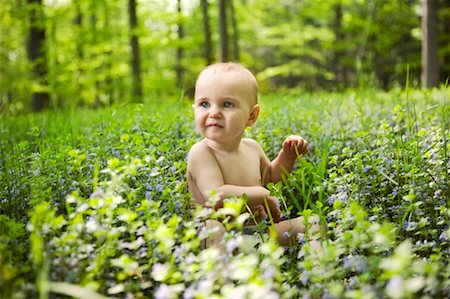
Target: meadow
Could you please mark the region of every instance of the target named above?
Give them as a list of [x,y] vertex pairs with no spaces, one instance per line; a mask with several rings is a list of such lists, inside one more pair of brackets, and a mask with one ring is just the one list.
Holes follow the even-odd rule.
[[[262,241],[252,249],[246,246],[247,239],[238,231],[244,216],[237,217],[245,208],[245,199],[231,197],[222,210],[198,209],[194,211],[188,209],[190,198],[185,177],[187,151],[200,138],[195,131],[189,100],[155,100],[154,104],[138,105],[126,104],[91,110],[56,111],[0,119],[0,272],[1,298],[362,298],[450,298],[449,240],[450,196],[450,88],[430,90],[399,89],[388,92],[373,90],[321,93],[288,92],[261,96],[262,112],[256,124],[245,133],[260,142],[270,158],[275,157],[285,137],[293,133],[301,135],[310,142],[310,152],[299,160],[293,173],[281,184],[267,186],[272,193],[281,198],[284,216],[319,214],[329,228],[320,253],[313,251],[304,237],[290,249],[280,248],[271,238],[255,235]],[[200,250],[200,243],[209,233],[204,230],[197,233],[198,224],[207,217],[236,220],[227,222],[228,232],[223,240],[227,253],[223,254],[214,248]]]

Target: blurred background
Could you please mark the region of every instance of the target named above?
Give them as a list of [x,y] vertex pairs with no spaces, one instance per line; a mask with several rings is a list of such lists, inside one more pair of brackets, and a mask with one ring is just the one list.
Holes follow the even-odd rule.
[[250,68],[257,75],[262,93],[292,89],[337,91],[352,88],[369,88],[386,89],[412,87],[432,87],[447,83],[450,72],[450,0],[172,0],[1,0],[0,8],[0,115],[13,115],[52,108],[95,107],[117,103],[158,101],[192,96],[196,75],[206,65],[219,61],[237,61]]

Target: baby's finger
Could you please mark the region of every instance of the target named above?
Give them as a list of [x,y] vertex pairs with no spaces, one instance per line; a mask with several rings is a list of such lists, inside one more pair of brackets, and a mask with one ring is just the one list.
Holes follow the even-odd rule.
[[288,138],[283,142],[283,145],[288,147],[292,147],[293,143],[293,140]]
[[308,143],[304,140],[302,139],[297,145],[297,149],[300,154],[303,154],[307,152],[308,148]]
[[277,207],[273,213],[273,215],[272,213],[274,223],[279,223],[281,219],[281,210]]

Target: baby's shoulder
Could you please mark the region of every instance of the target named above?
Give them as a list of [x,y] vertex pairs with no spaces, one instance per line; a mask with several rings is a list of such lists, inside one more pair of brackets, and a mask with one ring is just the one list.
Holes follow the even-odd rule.
[[203,140],[202,140],[193,145],[190,149],[188,155],[188,159],[190,160],[197,157],[202,157],[211,155],[210,149],[208,147]]
[[242,142],[242,144],[250,148],[250,149],[259,151],[263,149],[262,148],[260,144],[256,141],[254,139],[248,138],[243,138],[241,142]]

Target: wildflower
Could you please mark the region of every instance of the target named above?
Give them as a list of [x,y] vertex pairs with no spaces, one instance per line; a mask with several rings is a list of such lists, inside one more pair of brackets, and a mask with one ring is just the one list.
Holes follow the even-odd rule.
[[160,164],[166,159],[164,158],[166,157],[162,156],[158,158],[156,162],[156,163]]
[[211,279],[212,277],[209,280],[208,278],[200,281],[198,287],[198,291],[204,293],[208,293],[213,289],[214,283],[213,279]]
[[306,242],[307,241],[305,237],[304,238],[304,234],[299,233],[298,235],[297,233],[297,240],[299,241],[297,241],[299,245],[304,245]]
[[410,231],[414,230],[417,226],[417,223],[415,222],[404,221],[406,222],[403,225],[403,230],[406,231]]
[[326,199],[326,203],[329,205],[332,205],[336,199],[336,195],[335,194],[331,194],[333,195],[329,196],[327,200]]
[[305,272],[302,272],[300,279],[302,283],[302,284],[306,286],[308,282],[309,278],[309,272],[307,271],[303,271]]
[[299,259],[302,259],[305,255],[305,251],[304,250],[301,250],[298,252],[297,259],[301,260]]
[[346,289],[349,290],[354,289],[358,286],[359,280],[357,276],[352,276],[348,281],[347,286],[346,284]]
[[171,285],[169,286],[165,284],[161,284],[163,285],[160,285],[155,294],[155,298],[158,299],[175,298],[179,297],[177,296],[182,290],[183,292],[184,286],[181,284]]
[[94,191],[91,195],[90,197],[89,195],[89,199],[96,198],[104,198],[105,196],[104,192],[103,194],[103,189],[101,188],[96,188],[98,189]]
[[398,194],[398,188],[399,187],[395,186],[392,191],[392,194],[395,198]]
[[143,234],[146,233],[148,230],[147,226],[145,225],[140,226],[137,230],[136,233],[137,236],[145,235]]
[[241,236],[237,236],[237,237],[229,239],[226,244],[227,251],[228,253],[232,253],[235,249],[239,248],[243,241],[243,237]]
[[157,167],[154,167],[151,172],[150,175],[152,177],[158,176],[159,175],[159,171]]
[[338,194],[338,200],[343,201],[341,202],[346,202],[348,198],[347,193],[348,192],[340,192],[342,193]]
[[164,186],[160,184],[157,184],[156,187],[156,191],[158,192],[162,192],[164,190]]
[[309,293],[305,293],[302,298],[305,299],[311,299],[312,298],[310,294]]
[[345,257],[344,260],[344,266],[343,264],[344,269],[346,269],[350,268],[351,264],[350,262],[350,258],[349,257]]
[[[153,265],[151,274],[152,278],[156,281],[163,281],[169,277],[170,273],[170,265],[166,263],[166,264],[157,263]],[[164,289],[160,292],[164,292],[166,290]]]
[[434,193],[434,197],[439,198],[442,194],[442,190],[440,189],[436,190]]
[[86,229],[87,233],[92,233],[98,230],[98,225],[94,217],[89,217],[89,218],[86,222]]
[[192,299],[194,298],[196,294],[195,289],[191,286],[189,287],[184,291],[183,295],[183,299]]
[[283,232],[283,237],[287,239],[291,237],[292,236],[292,232],[290,231],[287,231]]
[[395,299],[396,298],[402,298],[404,295],[404,281],[402,277],[398,275],[396,275],[390,279],[386,287],[386,293],[391,297]]
[[448,237],[445,231],[442,231],[442,232],[439,237],[439,240],[442,242],[446,241],[447,239],[448,241]]

